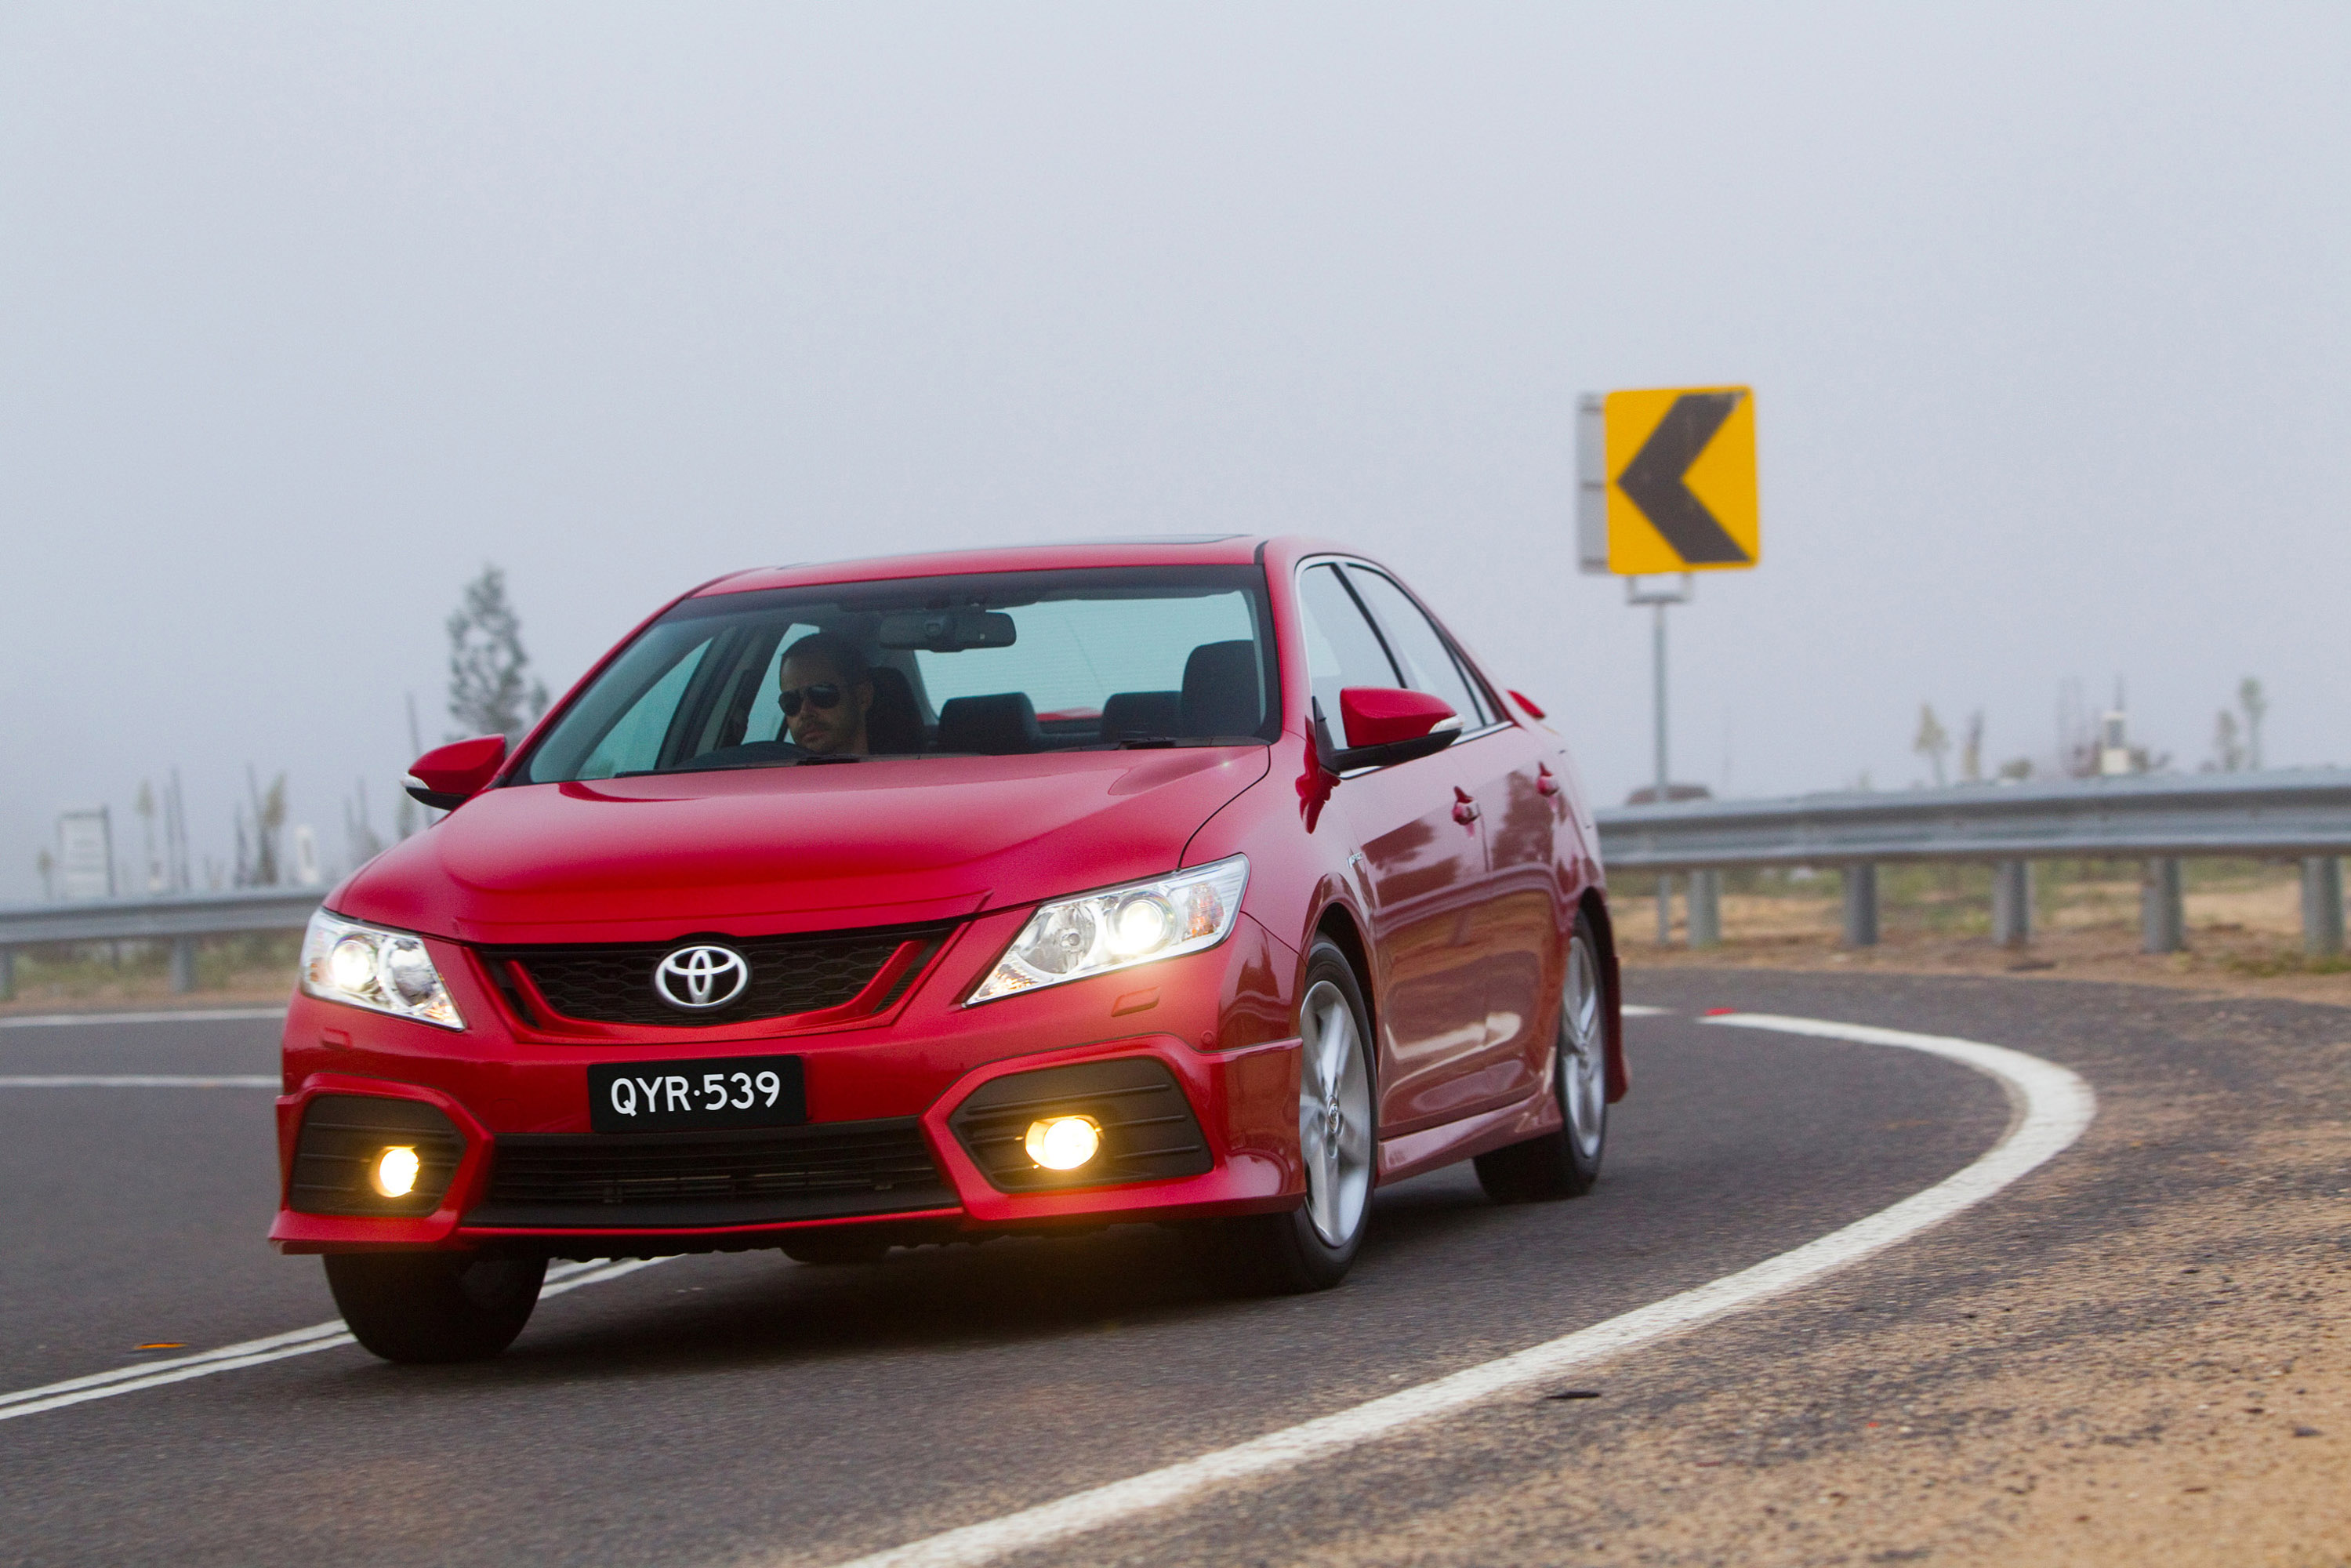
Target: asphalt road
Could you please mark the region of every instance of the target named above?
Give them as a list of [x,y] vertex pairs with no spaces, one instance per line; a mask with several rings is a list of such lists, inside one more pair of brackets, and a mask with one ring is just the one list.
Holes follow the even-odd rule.
[[[0,1563],[831,1563],[1128,1476],[1490,1359],[1717,1278],[1859,1218],[1964,1166],[1997,1140],[2009,1112],[1999,1087],[1964,1068],[1905,1051],[1700,1026],[1705,1006],[1746,1006],[1968,1035],[2035,1051],[2029,987],[1922,982],[1907,988],[1681,974],[1645,988],[1673,1013],[1628,1022],[1635,1092],[1614,1109],[1603,1185],[1583,1200],[1511,1208],[1488,1203],[1466,1166],[1383,1190],[1357,1270],[1338,1291],[1269,1301],[1217,1299],[1195,1281],[1172,1239],[1148,1228],[896,1254],[877,1268],[807,1268],[768,1252],[674,1260],[546,1301],[516,1347],[495,1364],[394,1369],[350,1346],[0,1422]],[[263,1242],[274,1186],[269,1092],[248,1088],[0,1088],[0,1177],[17,1198],[0,1218],[0,1394],[134,1364],[152,1341],[208,1348],[332,1319],[317,1261],[275,1257]],[[0,1029],[0,1074],[268,1074],[276,1065],[269,1022],[198,1020]],[[1186,1558],[1276,1562],[1351,1504],[1347,1467],[1255,1493],[1242,1529],[1194,1524]],[[1147,1526],[1066,1553],[1155,1556]],[[1457,1485],[1439,1452],[1405,1479],[1441,1491]],[[1411,1492],[1390,1473],[1363,1509]]]

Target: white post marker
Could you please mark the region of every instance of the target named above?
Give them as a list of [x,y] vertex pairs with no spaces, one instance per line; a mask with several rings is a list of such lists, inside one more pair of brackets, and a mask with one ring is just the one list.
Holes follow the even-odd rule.
[[1896,1047],[1941,1057],[1992,1076],[2009,1094],[2013,1114],[2001,1140],[1976,1161],[1931,1187],[1813,1241],[1692,1290],[1514,1354],[1390,1396],[1134,1477],[856,1559],[842,1568],[968,1568],[1016,1552],[1046,1546],[1190,1500],[1219,1484],[1299,1466],[1667,1338],[1801,1287],[1910,1238],[1992,1196],[2070,1146],[2092,1123],[2095,1096],[2087,1082],[2063,1067],[2011,1049],[1958,1038],[1765,1014],[1729,1014],[1706,1018],[1704,1023]]

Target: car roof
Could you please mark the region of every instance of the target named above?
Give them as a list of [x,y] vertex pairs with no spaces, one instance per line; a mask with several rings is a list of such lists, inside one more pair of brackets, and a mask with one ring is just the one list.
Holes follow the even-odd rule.
[[780,588],[977,573],[1168,565],[1248,565],[1259,559],[1264,536],[1228,534],[1080,540],[797,564],[746,570],[717,579],[695,591],[695,597]]

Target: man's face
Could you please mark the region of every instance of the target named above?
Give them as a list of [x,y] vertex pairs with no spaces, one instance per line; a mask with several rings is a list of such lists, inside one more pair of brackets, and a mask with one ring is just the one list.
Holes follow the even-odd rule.
[[789,709],[797,696],[797,712],[785,715],[789,739],[812,752],[822,754],[862,754],[866,748],[864,715],[872,700],[871,684],[851,688],[827,662],[805,657],[786,659],[779,673],[779,695]]

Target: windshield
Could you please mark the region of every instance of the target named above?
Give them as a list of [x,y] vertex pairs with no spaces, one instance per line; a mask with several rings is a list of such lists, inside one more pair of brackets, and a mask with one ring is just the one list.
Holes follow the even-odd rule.
[[1262,573],[1255,567],[1162,567],[970,575],[713,595],[684,601],[633,640],[566,709],[517,774],[517,781],[555,782],[644,774],[910,757],[1256,743],[1274,739],[1280,719]]

